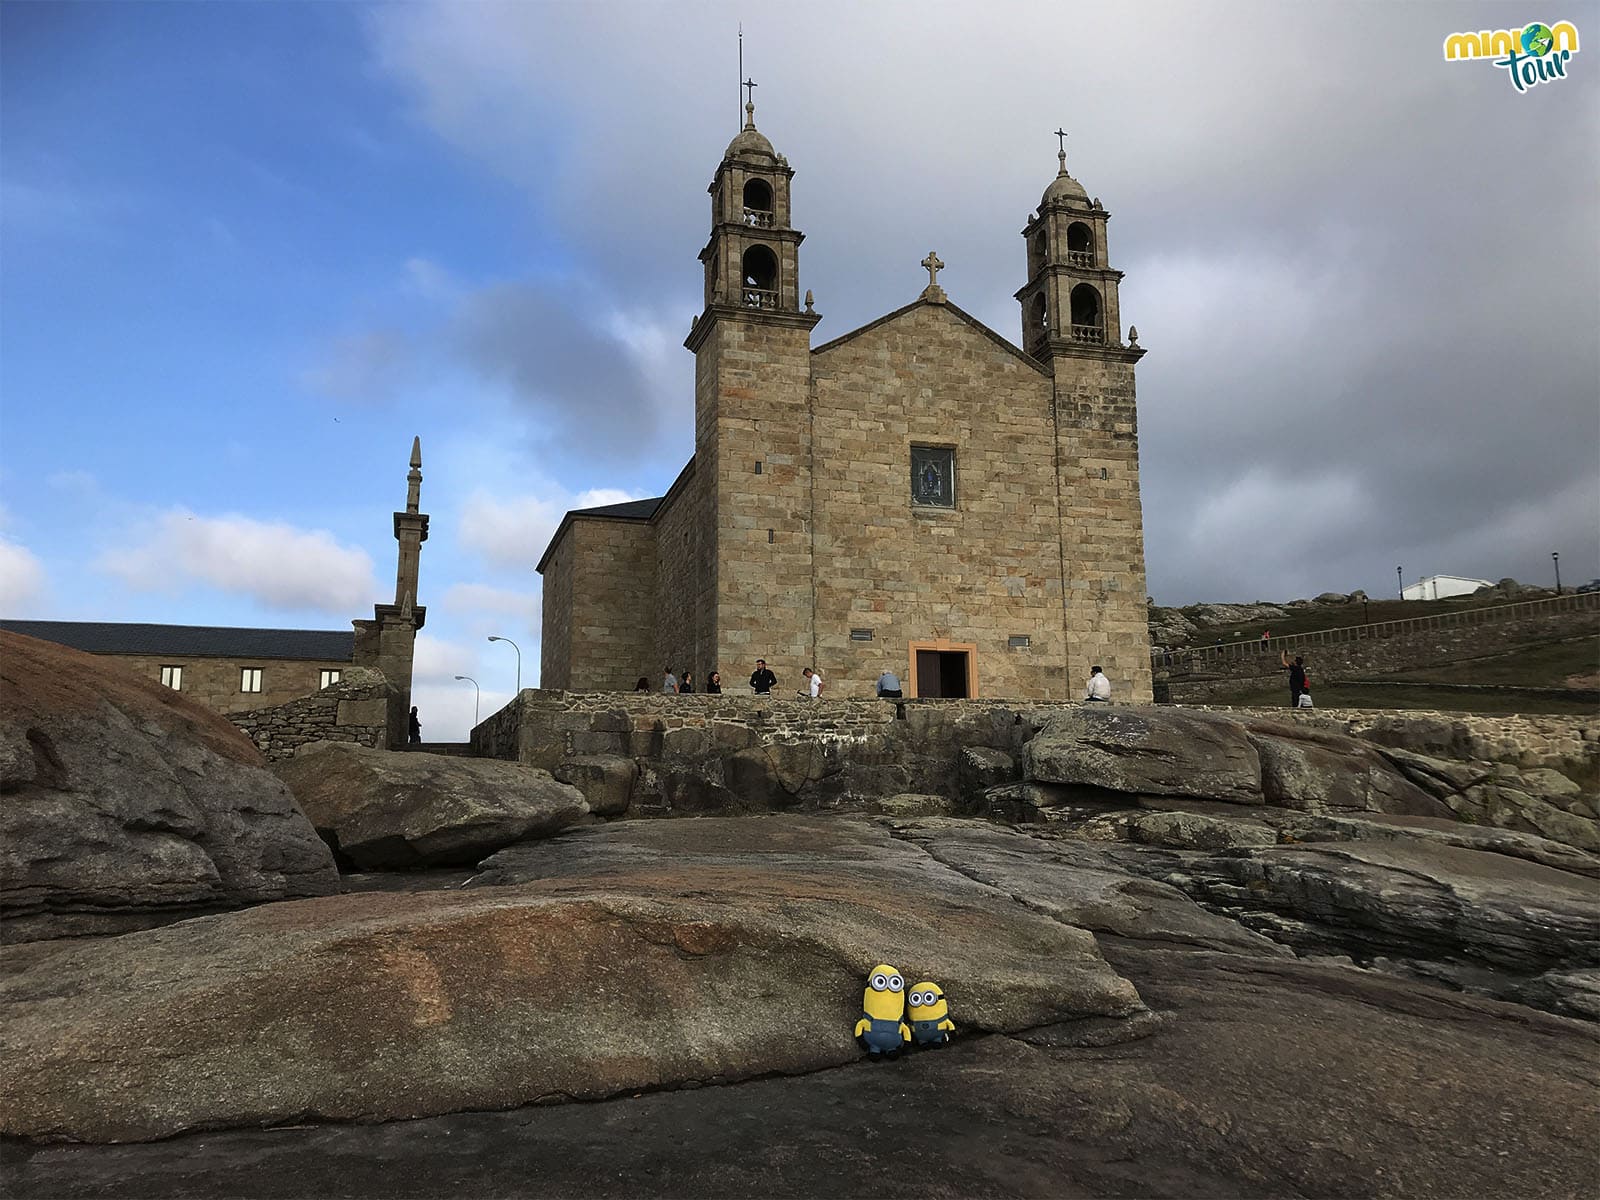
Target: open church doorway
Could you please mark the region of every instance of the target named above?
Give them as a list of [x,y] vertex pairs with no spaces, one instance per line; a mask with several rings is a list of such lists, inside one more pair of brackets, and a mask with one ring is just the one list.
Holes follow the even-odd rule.
[[912,643],[911,650],[910,696],[923,698],[973,698],[977,696],[975,658],[976,644],[930,643]]

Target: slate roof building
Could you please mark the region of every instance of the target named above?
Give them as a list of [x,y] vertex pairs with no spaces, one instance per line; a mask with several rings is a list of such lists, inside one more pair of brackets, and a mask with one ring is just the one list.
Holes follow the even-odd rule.
[[111,657],[225,715],[267,708],[294,700],[340,682],[345,668],[354,665],[380,669],[394,690],[388,702],[389,745],[404,745],[410,700],[415,633],[424,625],[426,609],[415,604],[419,579],[421,542],[427,539],[429,515],[420,512],[421,459],[420,438],[415,438],[411,452],[406,510],[394,513],[394,535],[399,543],[395,603],[375,605],[373,619],[353,620],[351,631],[244,628],[134,623],[0,620],[0,629],[53,642],[84,652]]
[[541,687],[623,691],[669,664],[704,677],[715,668],[736,691],[760,656],[779,674],[781,692],[798,686],[803,666],[820,667],[830,696],[869,695],[884,666],[900,674],[909,695],[1062,698],[1079,694],[1092,665],[1102,665],[1120,700],[1149,701],[1151,694],[1133,368],[1144,352],[1130,326],[1125,340],[1106,234],[1110,214],[1067,172],[1066,157],[1025,223],[1020,344],[1014,344],[952,303],[937,278],[944,264],[930,252],[927,285],[913,302],[823,346],[810,343],[821,316],[798,283],[802,233],[794,226],[790,164],[756,128],[749,102],[744,127],[727,148],[710,185],[711,231],[703,250],[704,306],[684,344],[696,357],[694,454],[664,497],[568,512],[538,563],[544,586]]

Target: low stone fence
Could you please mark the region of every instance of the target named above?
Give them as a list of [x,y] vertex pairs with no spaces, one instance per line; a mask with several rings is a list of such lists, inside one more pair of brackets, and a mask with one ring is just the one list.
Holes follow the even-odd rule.
[[299,746],[313,741],[342,741],[378,748],[387,746],[387,711],[393,688],[382,673],[372,668],[344,667],[341,681],[314,693],[280,705],[230,714],[227,719],[248,735],[269,761],[291,757]]
[[[580,762],[588,769],[623,773],[635,815],[761,810],[797,806],[832,808],[907,792],[970,800],[985,789],[1020,779],[1021,747],[1058,713],[1081,710],[1080,703],[983,700],[792,700],[744,696],[672,696],[653,693],[575,693],[529,689],[473,731],[474,753],[540,766],[561,776]],[[1280,718],[1290,729],[1324,730],[1453,759],[1505,765],[1507,769],[1549,769],[1590,789],[1600,782],[1600,718],[1460,715],[1416,712],[1221,710]],[[1173,710],[1144,708],[1151,715]]]

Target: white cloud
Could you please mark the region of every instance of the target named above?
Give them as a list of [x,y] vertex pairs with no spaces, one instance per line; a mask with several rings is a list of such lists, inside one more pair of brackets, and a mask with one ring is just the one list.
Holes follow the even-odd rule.
[[11,617],[22,616],[43,602],[46,591],[46,575],[42,564],[34,554],[19,543],[0,537],[0,615]]
[[528,628],[537,629],[541,610],[541,595],[537,592],[521,591],[478,583],[458,583],[450,586],[435,607],[461,617],[508,617],[520,621]]
[[409,339],[402,333],[392,330],[371,330],[337,337],[327,346],[321,362],[300,373],[300,383],[310,391],[332,399],[360,403],[380,403],[394,398],[416,364]]
[[174,593],[199,582],[229,593],[248,597],[269,608],[320,610],[346,617],[370,603],[377,593],[372,560],[363,549],[340,545],[328,531],[299,529],[281,522],[264,522],[238,515],[205,518],[179,508],[161,515],[151,536],[143,543],[104,554],[96,565],[136,589]]
[[495,565],[533,570],[567,510],[618,503],[640,498],[635,494],[612,488],[600,488],[572,494],[556,488],[545,494],[528,494],[500,497],[481,490],[471,493],[464,507],[460,531],[460,540]]

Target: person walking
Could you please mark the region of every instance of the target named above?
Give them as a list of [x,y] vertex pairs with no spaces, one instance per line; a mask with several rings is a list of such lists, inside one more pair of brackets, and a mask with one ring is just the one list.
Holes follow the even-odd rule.
[[1111,688],[1108,678],[1103,674],[1101,666],[1095,664],[1092,668],[1088,679],[1084,698],[1084,702],[1102,702],[1109,703],[1111,698]]
[[764,659],[757,659],[756,668],[748,681],[755,695],[769,695],[772,689],[778,682],[776,675],[768,668]]
[[1291,664],[1286,651],[1280,651],[1280,660],[1282,668],[1288,671],[1291,707],[1299,707],[1301,695],[1307,691],[1307,676],[1302,656],[1296,656]]
[[721,694],[722,690],[719,671],[712,671],[708,677],[706,689],[706,694]]
[[808,667],[803,670],[803,676],[808,680],[809,698],[813,700],[819,699],[823,685],[823,679],[820,673],[814,667]]
[[683,674],[679,683],[678,690],[679,694],[692,694],[694,691],[692,673],[686,670]]
[[670,666],[665,667],[662,688],[663,694],[676,694],[679,690],[678,681]]
[[408,721],[408,745],[416,746],[421,744],[421,727],[417,707],[413,706],[410,710]]

